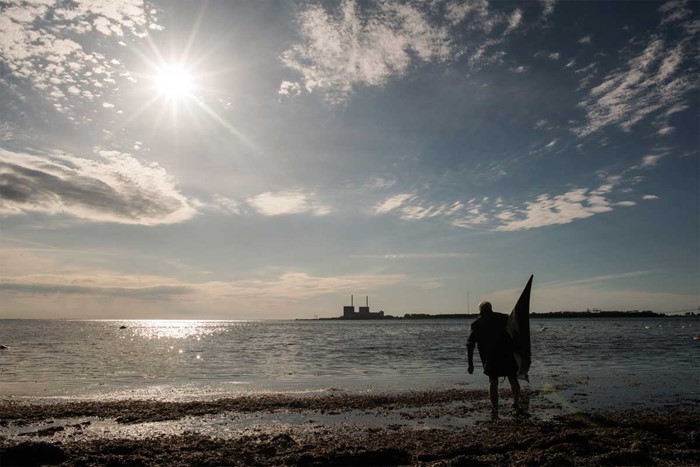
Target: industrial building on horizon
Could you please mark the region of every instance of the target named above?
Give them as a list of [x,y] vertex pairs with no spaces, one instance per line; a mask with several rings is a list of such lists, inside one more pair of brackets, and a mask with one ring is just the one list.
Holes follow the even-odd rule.
[[368,296],[366,296],[366,306],[358,306],[358,312],[355,312],[354,301],[354,297],[355,296],[351,295],[351,306],[343,306],[343,312],[342,319],[363,319],[384,318],[384,311],[375,312],[371,312],[369,307]]

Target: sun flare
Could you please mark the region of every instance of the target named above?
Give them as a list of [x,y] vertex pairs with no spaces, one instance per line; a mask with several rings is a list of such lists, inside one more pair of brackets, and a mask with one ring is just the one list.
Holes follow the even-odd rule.
[[157,88],[160,94],[169,99],[176,100],[190,96],[194,86],[193,77],[186,69],[178,65],[166,65],[158,70],[157,79]]

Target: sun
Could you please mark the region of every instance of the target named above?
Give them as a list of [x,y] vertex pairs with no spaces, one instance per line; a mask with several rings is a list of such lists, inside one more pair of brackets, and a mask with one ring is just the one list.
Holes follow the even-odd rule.
[[182,66],[178,65],[164,65],[158,70],[156,80],[156,86],[159,93],[163,96],[171,100],[179,100],[191,96],[194,86],[194,82],[192,74]]

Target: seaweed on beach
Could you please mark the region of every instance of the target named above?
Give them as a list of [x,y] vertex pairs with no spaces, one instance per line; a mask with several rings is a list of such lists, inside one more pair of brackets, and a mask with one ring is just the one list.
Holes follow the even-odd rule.
[[459,401],[484,399],[484,391],[446,390],[444,391],[420,391],[400,393],[341,394],[335,393],[312,397],[304,397],[282,394],[261,394],[211,400],[185,401],[131,400],[70,402],[46,404],[24,404],[12,402],[0,402],[0,423],[27,423],[32,421],[55,418],[94,417],[114,419],[120,423],[139,423],[180,419],[187,416],[199,416],[227,412],[268,412],[281,410],[298,411],[334,412],[351,409],[362,410],[381,408],[390,408],[413,407]]
[[[78,436],[57,442],[0,438],[0,465],[7,465],[275,465],[425,465],[436,466],[471,465],[696,465],[700,462],[699,416],[696,406],[693,410],[599,411],[591,413],[562,414],[550,419],[507,417],[464,427],[418,429],[415,425],[365,425],[356,423],[328,424],[266,425],[228,438],[186,431],[178,435],[155,435],[137,439],[116,437],[86,438]],[[375,399],[352,395],[345,403],[363,401],[367,407],[396,406],[409,403],[428,402],[436,407],[441,404],[430,398],[440,393],[429,393],[416,400],[406,395],[383,396]],[[436,397],[446,406],[458,394],[445,392]],[[308,398],[304,407],[319,407],[312,402],[329,402],[321,398]],[[352,410],[352,405],[335,404],[342,411]],[[228,407],[229,401],[218,401]]]

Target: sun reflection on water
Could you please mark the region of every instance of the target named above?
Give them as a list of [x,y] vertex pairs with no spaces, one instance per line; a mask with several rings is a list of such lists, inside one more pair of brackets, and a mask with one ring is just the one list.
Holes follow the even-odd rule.
[[209,336],[226,331],[231,324],[231,321],[193,320],[132,320],[123,322],[127,329],[133,336],[148,339],[187,339],[192,338],[198,341]]

